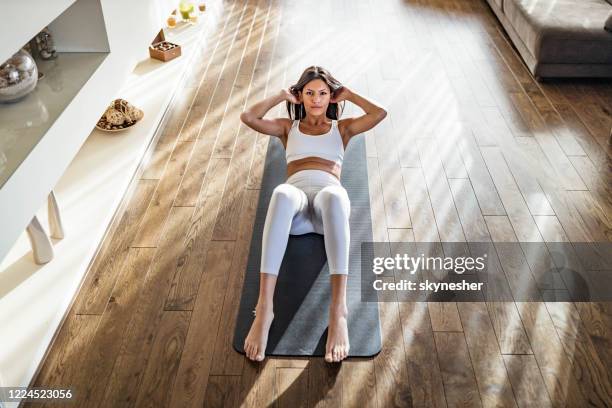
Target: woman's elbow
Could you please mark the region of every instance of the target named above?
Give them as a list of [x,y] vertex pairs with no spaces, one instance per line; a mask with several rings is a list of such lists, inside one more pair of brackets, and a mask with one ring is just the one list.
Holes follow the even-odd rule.
[[380,112],[378,117],[380,122],[381,121],[387,116],[387,111],[383,108],[382,109],[381,107]]
[[248,125],[250,115],[245,111],[240,114],[240,119],[243,123]]

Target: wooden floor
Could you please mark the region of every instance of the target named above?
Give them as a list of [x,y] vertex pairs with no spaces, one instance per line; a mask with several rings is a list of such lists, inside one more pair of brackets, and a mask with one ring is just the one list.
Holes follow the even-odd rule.
[[[612,127],[612,82],[600,81],[535,82],[484,0],[341,0],[327,1],[243,0],[223,3],[223,17],[200,54],[184,89],[176,99],[168,123],[103,244],[32,386],[71,386],[79,400],[78,407],[167,406],[329,406],[362,407],[416,406],[557,407],[612,406],[612,307],[610,303],[424,303],[390,302],[380,304],[384,343],[382,352],[373,359],[351,359],[338,366],[330,366],[320,358],[289,359],[269,358],[262,364],[253,364],[232,349],[231,342],[253,225],[268,138],[241,125],[238,114],[248,105],[295,82],[305,66],[322,65],[348,86],[388,107],[389,116],[365,138],[375,241],[612,241],[612,150],[607,141]],[[280,104],[268,116],[287,115]],[[362,111],[353,106],[346,111],[349,117]]]

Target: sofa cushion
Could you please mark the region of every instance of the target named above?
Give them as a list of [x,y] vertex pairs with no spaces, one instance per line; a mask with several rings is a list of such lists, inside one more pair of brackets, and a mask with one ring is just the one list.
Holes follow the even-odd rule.
[[504,14],[532,55],[541,63],[573,63],[612,64],[612,34],[605,29],[605,23],[610,11],[610,5],[604,0],[505,0],[503,4]]

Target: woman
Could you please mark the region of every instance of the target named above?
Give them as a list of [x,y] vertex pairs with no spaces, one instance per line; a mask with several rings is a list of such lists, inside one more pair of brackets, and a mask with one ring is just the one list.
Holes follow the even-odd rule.
[[[350,234],[349,227],[350,203],[347,192],[340,183],[340,173],[345,149],[351,138],[372,128],[385,118],[387,112],[380,106],[344,86],[322,67],[312,66],[305,70],[296,84],[255,104],[241,114],[241,121],[257,132],[279,137],[286,151],[288,180],[274,189],[268,209],[263,230],[260,287],[259,297],[255,310],[255,318],[245,341],[244,348],[247,358],[257,361],[263,361],[270,326],[273,319],[273,297],[277,276],[288,241],[288,236],[313,232],[325,235],[325,247],[329,266],[332,295],[329,313],[329,324],[325,355],[326,362],[339,362],[349,354],[346,295]],[[349,101],[361,107],[366,113],[362,116],[338,120],[341,115],[338,104],[343,101]],[[264,119],[265,113],[282,101],[286,101],[289,118]]]

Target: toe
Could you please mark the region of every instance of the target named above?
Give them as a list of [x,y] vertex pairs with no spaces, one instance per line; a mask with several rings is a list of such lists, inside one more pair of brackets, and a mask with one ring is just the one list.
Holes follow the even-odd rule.
[[339,361],[338,356],[339,358],[338,354],[338,350],[335,346],[332,353],[333,355],[333,360],[334,362],[338,362]]
[[328,362],[332,362],[332,354],[329,350],[328,352],[326,352],[325,356],[325,360]]

